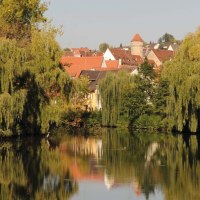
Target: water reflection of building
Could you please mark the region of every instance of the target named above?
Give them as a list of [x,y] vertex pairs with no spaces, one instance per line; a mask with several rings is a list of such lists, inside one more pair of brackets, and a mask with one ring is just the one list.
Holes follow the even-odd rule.
[[109,176],[105,170],[104,177],[104,182],[107,188],[107,189],[111,189],[115,184],[115,181],[113,176]]
[[153,142],[155,143],[150,144],[147,151],[146,156],[146,161],[149,162],[151,161],[149,160],[151,160],[153,156],[156,152],[159,146],[157,142]]
[[101,158],[102,154],[102,140],[100,139],[85,139],[87,140],[75,141],[75,142],[72,147],[74,152],[79,153],[83,155],[91,155],[96,156],[94,157],[98,159]]
[[49,174],[48,176],[44,176],[43,179],[43,190],[49,190],[53,191],[57,188],[58,188],[60,181],[60,176],[58,175],[52,176],[54,175]]
[[104,183],[107,189],[109,190],[113,188],[120,187],[124,185],[130,185],[133,189],[133,191],[138,197],[141,193],[141,189],[140,185],[135,177],[133,177],[133,174],[129,175],[126,177],[120,177],[120,174],[116,175],[112,173],[112,170],[109,174],[102,160],[103,156],[103,143],[101,139],[91,138],[78,137],[74,137],[69,140],[63,141],[60,145],[60,150],[64,156],[68,158],[68,159],[69,169],[73,177],[77,181],[91,181],[100,182]]
[[132,184],[133,189],[134,193],[138,196],[140,196],[142,193],[141,187],[139,183],[136,179],[133,179]]
[[70,166],[70,171],[72,174],[74,179],[78,181],[82,181],[87,180],[101,182],[104,180],[103,172],[99,170],[94,168],[94,166],[89,166],[89,171],[85,172],[79,168],[79,166],[75,163]]
[[102,156],[102,140],[100,139],[96,139],[92,138],[90,139],[86,139],[83,137],[75,137],[77,138],[72,138],[70,141],[70,143],[64,142],[61,145],[60,143],[60,147],[61,151],[70,152],[70,151],[77,154],[82,155],[89,156],[93,156],[98,159],[100,159]]
[[70,143],[68,140],[61,143],[60,146],[60,150],[66,158],[67,157],[69,161],[68,163],[70,163],[68,167],[75,180],[79,181],[83,181],[85,180],[103,182],[104,180],[104,174],[103,169],[100,164],[99,161],[101,159],[102,155],[102,141],[101,139],[89,138],[87,139],[83,137],[75,137],[70,139]]
[[133,190],[136,195],[136,196],[140,196],[142,193],[141,187],[139,183],[136,179],[135,177],[130,177],[130,180],[126,180],[128,181],[126,183],[122,182],[116,180],[114,176],[110,175],[107,174],[106,169],[105,171],[104,178],[104,182],[108,190],[112,189],[113,188],[119,187],[126,184],[130,184],[132,186]]
[[[159,144],[156,142],[152,142],[154,143],[150,144],[147,150],[145,160],[146,158],[145,166],[147,167],[150,163],[155,157],[156,153],[157,152],[159,148]],[[160,160],[156,158],[156,162],[159,166],[161,162]]]

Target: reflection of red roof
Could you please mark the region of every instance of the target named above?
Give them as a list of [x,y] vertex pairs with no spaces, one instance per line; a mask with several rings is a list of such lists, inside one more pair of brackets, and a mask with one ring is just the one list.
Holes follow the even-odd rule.
[[96,56],[94,57],[64,57],[61,59],[61,63],[64,67],[65,71],[69,73],[70,76],[77,77],[79,76],[82,70],[87,70],[101,68],[102,66],[103,61],[103,57],[101,56]]
[[72,174],[74,179],[78,181],[85,180],[101,181],[100,182],[104,181],[104,175],[102,171],[99,171],[95,170],[94,173],[90,168],[90,172],[86,173],[82,172],[81,171],[78,167],[78,165],[74,164],[70,166],[70,171]]
[[164,62],[171,59],[174,55],[174,52],[169,50],[163,50],[157,49],[159,50],[154,49],[152,50],[157,57],[161,62]]
[[140,41],[138,42],[143,42],[143,41],[140,35],[138,34],[136,34],[131,41],[131,42]]
[[119,66],[119,61],[117,60],[107,60],[106,63],[107,68],[113,69],[117,69]]

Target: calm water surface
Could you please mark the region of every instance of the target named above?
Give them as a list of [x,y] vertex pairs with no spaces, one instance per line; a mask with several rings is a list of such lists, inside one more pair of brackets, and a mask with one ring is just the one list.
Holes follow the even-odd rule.
[[47,139],[28,139],[5,142],[0,141],[0,199],[5,200],[25,200],[29,199],[44,200],[64,199],[75,200],[147,200],[200,200],[200,139],[195,136],[175,136],[163,134],[137,133],[129,133],[128,130],[108,129],[101,129],[92,131],[86,136],[81,136],[84,134],[74,134],[59,130]]

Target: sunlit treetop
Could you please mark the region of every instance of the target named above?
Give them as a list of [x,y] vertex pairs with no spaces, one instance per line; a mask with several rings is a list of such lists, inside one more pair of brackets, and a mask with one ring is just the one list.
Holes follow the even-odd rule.
[[187,36],[180,47],[180,48],[174,59],[172,61],[165,64],[162,76],[169,81],[169,91],[170,93],[168,101],[168,110],[169,118],[171,121],[171,125],[176,127],[180,131],[190,131],[195,132],[200,129],[200,68],[200,28],[194,33],[192,33]]
[[5,37],[11,39],[15,39],[19,41],[23,40],[24,44],[26,42],[25,41],[30,39],[31,33],[31,29],[34,28],[38,28],[40,24],[48,20],[46,19],[48,18],[44,17],[44,14],[47,9],[47,3],[43,2],[40,1],[42,0],[1,0],[0,3],[0,35],[1,37]]

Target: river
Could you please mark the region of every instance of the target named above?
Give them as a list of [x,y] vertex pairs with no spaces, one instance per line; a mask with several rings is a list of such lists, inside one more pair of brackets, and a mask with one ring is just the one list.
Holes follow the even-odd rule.
[[43,200],[55,200],[59,199],[80,200],[186,200],[200,200],[200,140],[195,136],[188,136],[157,133],[151,133],[141,132],[131,133],[126,129],[104,129],[76,132],[72,131],[58,130],[53,133],[47,138],[27,138],[0,142],[0,199],[5,200],[26,200],[30,199]]

